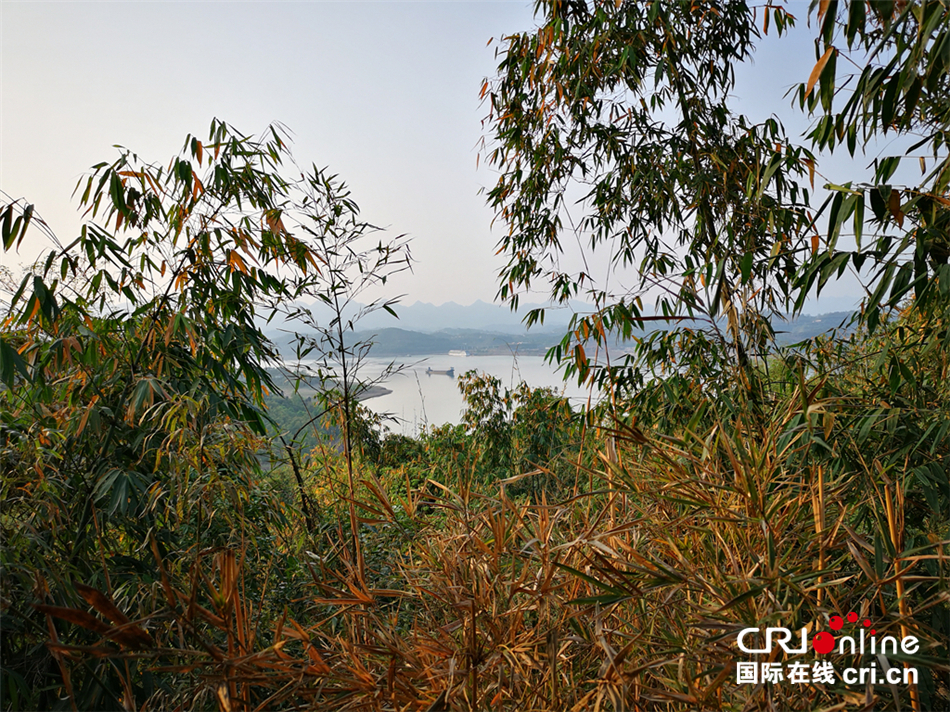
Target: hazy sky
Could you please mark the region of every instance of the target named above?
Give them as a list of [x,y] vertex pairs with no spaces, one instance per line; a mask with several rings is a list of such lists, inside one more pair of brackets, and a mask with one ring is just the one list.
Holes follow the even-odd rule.
[[[286,124],[295,134],[294,154],[301,165],[327,166],[348,183],[367,220],[413,237],[414,274],[400,277],[393,289],[407,294],[406,302],[492,301],[502,258],[493,255],[502,227],[491,228],[492,214],[478,190],[495,182],[491,170],[475,165],[486,110],[477,97],[483,78],[494,74],[496,45],[486,46],[489,39],[533,27],[532,3],[518,1],[467,3],[429,2],[346,3],[314,2],[21,2],[2,0],[0,7],[0,189],[33,202],[63,241],[74,238],[80,223],[71,194],[77,180],[94,163],[115,159],[114,143],[125,145],[151,161],[165,162],[180,149],[186,133],[205,137],[212,116],[225,120],[246,134],[256,134],[274,120]],[[736,92],[741,108],[758,120],[779,112],[790,130],[803,131],[808,121],[795,116],[783,94],[793,83],[805,80],[814,63],[812,35],[804,25],[808,3],[792,1],[787,7],[801,18],[802,30],[776,43],[770,35],[751,67],[743,68]],[[44,244],[35,230],[18,255],[2,257],[4,265],[31,261]],[[856,297],[855,287],[843,285],[828,293]]]

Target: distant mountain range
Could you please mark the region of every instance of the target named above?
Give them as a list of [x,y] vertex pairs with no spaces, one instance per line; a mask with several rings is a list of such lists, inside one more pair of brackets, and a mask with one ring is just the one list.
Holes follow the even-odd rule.
[[372,330],[389,327],[431,333],[447,329],[461,329],[513,334],[523,334],[526,330],[522,320],[530,310],[545,306],[545,323],[533,328],[539,330],[561,330],[566,327],[575,312],[590,313],[595,309],[590,305],[576,300],[567,306],[552,307],[540,304],[521,304],[518,312],[513,312],[506,306],[491,304],[479,300],[468,306],[464,306],[451,302],[436,306],[432,304],[418,301],[410,305],[400,305],[394,309],[399,316],[398,321],[383,312],[378,312],[359,325],[363,328]]
[[[527,334],[552,333],[561,336],[574,313],[590,314],[595,310],[592,305],[579,301],[571,301],[568,305],[554,307],[542,304],[521,304],[518,312],[512,312],[508,307],[479,300],[467,306],[449,302],[439,305],[418,301],[409,305],[399,304],[394,307],[398,319],[384,310],[374,311],[358,321],[357,328],[361,331],[381,332],[388,329],[427,334],[434,334],[447,330],[479,331],[499,335],[521,336]],[[786,331],[793,341],[836,327],[851,314],[847,311],[836,311],[815,316],[804,315],[788,323],[779,322],[775,325],[777,330]],[[544,323],[533,326],[529,333],[522,322],[529,310],[545,307]],[[324,304],[317,302],[309,307],[319,323],[328,323],[332,318],[332,313]],[[273,323],[263,327],[270,331],[291,326]],[[298,323],[293,326],[294,331],[303,331],[302,325]],[[660,322],[656,322],[647,331],[657,329]]]
[[[445,353],[451,350],[463,350],[474,355],[518,353],[525,355],[542,354],[561,340],[573,312],[567,309],[548,309],[544,323],[526,331],[520,316],[503,307],[479,301],[467,307],[450,302],[439,306],[420,302],[398,308],[399,320],[384,311],[372,313],[358,323],[359,330],[353,336],[354,340],[373,342],[372,355],[383,357],[408,356]],[[815,316],[803,316],[788,322],[777,322],[774,326],[778,334],[778,343],[789,344],[841,327],[850,319],[851,312],[833,312]],[[272,331],[270,335],[289,359],[293,339],[286,334]],[[594,310],[589,305],[578,302],[571,305],[573,311],[589,313]],[[313,308],[316,319],[329,321],[330,315],[325,308]],[[661,322],[651,322],[645,333],[665,327]],[[625,344],[615,341],[613,347],[623,349]],[[524,312],[538,305],[527,305]]]
[[[412,304],[398,304],[394,308],[398,318],[383,310],[374,311],[358,321],[358,329],[373,331],[390,328],[426,333],[433,333],[446,329],[463,329],[512,334],[520,334],[526,332],[522,321],[527,312],[543,304],[522,304],[517,313],[502,305],[492,304],[479,300],[468,306],[463,306],[453,302],[436,305],[418,301]],[[575,311],[590,313],[594,307],[582,302],[572,302],[569,307],[546,307],[545,323],[537,329],[564,329]],[[324,303],[316,302],[308,307],[319,322],[328,322],[332,317],[332,312]],[[272,323],[267,328],[273,329],[276,324]]]

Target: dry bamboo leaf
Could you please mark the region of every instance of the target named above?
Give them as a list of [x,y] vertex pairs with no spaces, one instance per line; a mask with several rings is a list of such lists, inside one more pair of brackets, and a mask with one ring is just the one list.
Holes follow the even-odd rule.
[[835,50],[833,46],[829,46],[813,68],[808,80],[805,91],[806,98],[811,92],[818,80],[823,70],[827,64],[832,54]]
[[61,619],[92,631],[107,638],[115,633],[116,629],[93,616],[85,611],[43,604],[34,604],[34,608],[43,613]]

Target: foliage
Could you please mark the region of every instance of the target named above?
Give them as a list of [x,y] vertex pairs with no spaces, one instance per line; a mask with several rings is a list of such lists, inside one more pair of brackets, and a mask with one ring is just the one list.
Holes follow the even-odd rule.
[[[470,449],[483,473],[478,479],[490,482],[495,479],[519,478],[542,467],[537,473],[546,479],[545,488],[550,496],[558,496],[564,493],[563,483],[558,480],[565,470],[562,458],[577,443],[581,421],[573,412],[569,403],[550,389],[533,389],[523,382],[513,390],[501,389],[501,382],[496,377],[471,371],[460,377],[459,386],[466,403],[462,421],[471,437]],[[531,480],[535,499],[539,496],[538,477]]]
[[[89,457],[89,479],[77,492],[100,486],[113,456],[157,468],[156,450],[196,425],[225,418],[263,433],[263,420],[255,405],[272,382],[264,366],[276,356],[254,321],[260,309],[293,297],[296,284],[277,276],[279,269],[292,269],[305,280],[319,273],[313,250],[287,233],[281,217],[292,187],[275,172],[287,148],[275,130],[266,140],[252,141],[215,121],[207,145],[189,136],[183,153],[166,168],[146,163],[125,149],[113,164],[99,164],[81,185],[81,202],[93,220],[100,216],[113,230],[90,221],[72,244],[52,252],[38,273],[27,274],[12,301],[3,348],[3,372],[13,413],[34,419],[75,444],[74,457]],[[68,407],[52,413],[42,405],[61,402]],[[121,475],[118,489],[137,490]],[[114,504],[124,507],[128,504],[120,495]]]
[[[789,141],[775,117],[756,125],[729,107],[736,65],[751,57],[758,32],[752,10],[743,3],[621,3],[538,2],[539,28],[505,38],[496,81],[485,85],[495,143],[488,157],[501,174],[488,199],[508,228],[499,246],[509,260],[501,276],[500,296],[517,307],[519,292],[542,282],[556,303],[584,294],[598,309],[594,315],[574,318],[573,332],[554,353],[585,378],[593,366],[601,384],[638,385],[643,376],[629,363],[606,367],[589,362],[583,344],[589,337],[606,346],[608,331],[629,339],[644,322],[704,318],[712,332],[662,331],[637,344],[638,370],[668,365],[676,352],[686,361],[705,361],[713,378],[735,357],[744,363],[763,351],[771,332],[766,315],[784,311],[797,290],[793,278],[809,243],[808,190],[797,183],[815,157]],[[561,270],[557,257],[571,233],[593,251],[607,250],[620,280],[633,280],[617,294],[586,271],[571,273]],[[793,20],[782,7],[771,8],[779,33]],[[655,296],[656,316],[651,316],[643,300]],[[543,310],[534,310],[527,321],[543,320]],[[719,332],[719,317],[725,319],[726,333]]]
[[[852,609],[873,620],[881,635],[915,634],[922,640],[921,653],[906,661],[922,672],[916,707],[939,710],[947,704],[946,555],[907,529],[917,507],[899,479],[882,488],[877,465],[854,468],[825,453],[820,443],[836,433],[822,422],[834,397],[822,395],[819,378],[793,385],[765,422],[753,417],[689,428],[658,437],[632,427],[615,432],[616,458],[606,457],[604,440],[591,444],[604,455],[595,490],[559,503],[520,503],[500,487],[494,495],[439,488],[436,517],[387,517],[392,533],[416,526],[416,533],[375,539],[390,569],[387,588],[343,585],[344,566],[327,549],[312,565],[314,587],[307,615],[280,617],[248,647],[225,651],[224,640],[240,638],[238,618],[221,614],[246,604],[236,585],[223,600],[214,597],[223,584],[194,581],[172,598],[196,601],[217,617],[175,605],[162,615],[203,621],[207,638],[221,641],[215,650],[174,642],[143,645],[137,655],[153,670],[165,669],[181,655],[204,674],[207,689],[250,707],[298,704],[335,709],[478,709],[496,705],[521,709],[602,709],[806,710],[864,705],[869,693],[879,709],[905,708],[911,701],[908,689],[882,686],[865,693],[843,684],[753,686],[735,684],[735,635],[741,628],[770,623],[799,628]],[[866,453],[866,443],[852,443],[842,459]],[[252,580],[256,574],[239,567],[232,575]],[[937,451],[946,458],[950,441],[944,436]],[[830,656],[839,668],[850,660]]]
[[[851,155],[889,133],[920,135],[905,154],[875,158],[873,182],[826,186],[833,195],[812,215],[809,191],[798,183],[806,173],[813,184],[817,157],[790,141],[775,117],[755,126],[729,106],[736,64],[751,57],[759,37],[755,9],[742,3],[669,3],[661,13],[659,3],[539,2],[542,23],[536,30],[505,38],[496,81],[485,84],[495,142],[489,158],[502,172],[489,200],[508,229],[499,246],[508,258],[499,294],[516,307],[520,291],[543,279],[556,302],[585,292],[598,307],[594,315],[580,316],[551,357],[567,362],[583,381],[592,368],[600,386],[628,392],[684,363],[706,384],[720,383],[736,359],[753,395],[758,387],[752,362],[772,348],[772,330],[764,316],[800,311],[806,298],[851,267],[869,274],[867,320],[872,331],[881,318],[881,304],[894,308],[912,292],[916,306],[944,315],[950,281],[946,244],[950,166],[946,152],[947,119],[948,10],[942,2],[813,2],[819,31],[814,72],[796,91],[802,109],[823,111],[809,136],[814,148],[829,151],[845,146]],[[562,272],[557,257],[571,231],[593,251],[607,250],[619,281],[633,281],[614,293],[587,273]],[[592,363],[583,347],[589,337],[606,350],[609,331],[636,340],[636,358]],[[900,163],[920,148],[933,157],[919,156],[924,177],[916,187],[889,184]],[[637,339],[636,328],[649,319],[674,324],[693,315],[706,318],[706,329],[674,328]],[[795,19],[782,7],[764,6],[764,32],[772,25],[780,35]],[[843,52],[861,71],[839,77],[836,57]],[[839,240],[852,222],[856,249],[841,249]],[[827,209],[827,234],[819,235],[817,223]],[[647,297],[656,297],[653,315],[643,305]],[[938,328],[932,337],[946,341],[948,331]],[[876,234],[872,242],[861,241],[871,227]],[[528,320],[544,319],[539,309]]]
[[[510,38],[490,93],[501,177],[490,199],[508,226],[501,294],[515,303],[520,289],[550,278],[555,299],[590,294],[599,310],[577,320],[554,355],[605,386],[604,407],[577,414],[557,394],[469,372],[459,381],[467,404],[462,424],[430,427],[416,438],[382,434],[382,421],[354,402],[365,345],[348,339],[358,316],[346,303],[404,263],[400,243],[363,247],[371,234],[343,185],[319,171],[287,179],[288,151],[278,129],[252,140],[215,121],[207,143],[191,138],[167,170],[126,153],[79,184],[92,221],[75,242],[53,253],[19,285],[0,340],[2,703],[3,709],[332,709],[347,710],[597,709],[682,710],[944,709],[950,705],[947,547],[950,543],[950,379],[944,262],[946,156],[918,187],[887,187],[897,163],[879,162],[873,183],[830,188],[828,236],[818,236],[802,179],[815,168],[813,154],[790,143],[775,119],[755,127],[728,107],[734,67],[750,55],[760,34],[754,10],[743,4],[539,3],[540,28]],[[797,96],[804,108],[822,112],[811,138],[821,150],[871,140],[878,131],[922,131],[935,155],[945,149],[947,8],[934,2],[880,4],[817,2],[818,65]],[[919,637],[921,652],[889,661],[919,670],[918,685],[741,685],[735,677],[737,631],[767,625],[818,628],[851,610],[871,619],[881,634]],[[875,265],[865,320],[850,331],[781,348],[772,343],[769,313],[792,308],[845,265]],[[335,317],[301,345],[322,355],[315,377],[332,391],[321,404],[275,400],[274,351],[258,323],[304,295],[332,305]],[[583,192],[579,234],[620,264],[637,266],[633,286],[617,294],[556,264],[576,186]],[[13,202],[0,213],[5,248],[44,223],[25,203]],[[628,335],[653,318],[706,320],[637,336],[635,357],[616,359],[607,335]],[[877,231],[874,245],[840,252],[836,242],[846,221]],[[835,57],[870,52],[872,61],[842,93]],[[766,19],[781,31],[793,20],[783,8],[768,6]],[[642,302],[659,293],[656,316]]]
[[[290,320],[299,322],[316,335],[296,334],[296,386],[316,382],[321,414],[339,411],[343,448],[346,464],[350,521],[354,559],[359,563],[359,576],[364,577],[355,506],[355,483],[353,463],[354,438],[367,445],[373,428],[355,433],[366,420],[356,416],[357,399],[373,385],[397,371],[393,363],[374,381],[363,378],[360,371],[372,345],[372,339],[353,341],[353,335],[360,320],[375,311],[384,310],[395,316],[393,306],[398,299],[379,299],[362,306],[357,300],[373,287],[385,284],[389,277],[410,267],[408,245],[401,237],[366,248],[366,241],[377,229],[359,218],[359,209],[346,187],[333,176],[327,176],[315,171],[305,182],[304,208],[313,214],[326,217],[300,227],[311,238],[324,266],[323,273],[324,280],[301,290],[301,294],[328,307],[333,315],[328,324],[320,324],[308,306],[294,306],[289,313]],[[318,357],[313,367],[302,360],[314,354]],[[294,458],[292,448],[285,442],[287,453]]]
[[[871,274],[866,317],[872,331],[881,317],[881,303],[894,308],[912,294],[914,307],[946,317],[950,283],[948,228],[950,224],[950,155],[947,135],[950,130],[950,10],[943,2],[871,3],[854,0],[848,2],[814,5],[821,35],[816,40],[816,55],[821,54],[808,83],[800,86],[797,93],[801,108],[821,113],[808,137],[815,147],[829,152],[845,149],[852,155],[878,139],[889,139],[885,152],[903,148],[902,153],[878,155],[874,160],[872,180],[826,186],[833,192],[823,207],[829,208],[826,247],[803,273],[805,287],[821,285],[850,266]],[[921,180],[915,185],[896,185],[893,180],[904,161],[903,177],[907,177],[908,160],[920,164]],[[851,225],[856,249],[841,249],[836,245]],[[945,328],[932,335],[947,342]],[[857,66],[860,72],[848,71],[848,66]]]
[[[916,187],[890,186],[902,156],[879,158],[871,184],[828,185],[832,197],[812,214],[809,192],[796,181],[816,174],[816,156],[789,141],[774,118],[757,127],[729,110],[734,64],[749,57],[759,36],[754,9],[744,4],[653,3],[539,2],[540,27],[505,39],[496,80],[485,85],[495,142],[490,158],[502,173],[489,199],[508,229],[499,246],[508,258],[499,294],[516,307],[519,292],[546,281],[556,302],[585,292],[597,303],[594,315],[576,317],[562,343],[548,354],[607,393],[601,417],[613,424],[603,453],[606,483],[649,513],[639,527],[652,548],[664,541],[662,520],[675,535],[656,571],[677,571],[686,599],[670,598],[681,628],[664,636],[680,643],[670,654],[692,651],[703,674],[718,668],[687,631],[713,626],[708,618],[759,592],[714,593],[707,585],[723,572],[710,547],[726,548],[736,538],[711,522],[704,537],[693,539],[686,521],[716,516],[718,496],[739,495],[722,526],[731,527],[739,500],[756,506],[769,537],[785,531],[786,543],[744,541],[742,551],[780,551],[792,568],[769,599],[813,622],[840,610],[852,591],[876,598],[875,613],[889,615],[896,606],[901,629],[929,636],[938,661],[949,633],[941,560],[950,530],[946,393],[948,277],[942,245],[946,239],[946,120],[947,8],[940,2],[868,3],[813,2],[818,29],[815,70],[796,92],[803,109],[824,111],[809,135],[814,148],[831,151],[841,144],[853,154],[889,132],[923,134],[907,153],[925,146],[935,165]],[[806,298],[851,267],[869,270],[868,298],[860,329],[848,339],[815,339],[780,350],[763,316],[800,310]],[[558,256],[571,232],[593,251],[607,250],[619,281],[633,264],[633,284],[611,294],[587,274],[561,271]],[[603,589],[640,599],[655,585],[638,557],[632,570],[601,563]],[[915,709],[946,705],[946,689],[937,673],[903,699]],[[650,689],[707,708],[709,694],[698,695],[681,670]],[[816,495],[814,533],[798,520],[804,501],[785,509],[806,478]],[[719,705],[771,705],[771,689],[761,693],[716,693]],[[833,565],[844,572],[831,588],[822,575],[804,573],[808,565],[823,570],[835,546],[844,554]],[[608,333],[634,338],[634,356],[610,359]],[[626,438],[644,449],[636,465],[611,450],[611,443]],[[835,56],[850,52],[859,70],[850,82],[838,77]],[[782,7],[761,8],[779,33],[793,20]],[[825,485],[841,505],[836,526],[827,527]],[[674,324],[667,331],[641,336],[634,331],[648,319]],[[834,702],[815,698],[776,703],[789,710]],[[856,250],[838,247],[845,227],[854,223]],[[720,601],[703,614],[687,611],[706,596]],[[841,526],[852,538],[824,548],[837,534]],[[778,614],[758,608],[749,625]],[[761,561],[774,585],[776,560]],[[647,296],[656,296],[655,315],[643,310]],[[704,315],[705,328],[677,322]],[[827,235],[818,233],[818,219],[827,210]],[[714,690],[724,683],[725,668],[710,680]],[[591,339],[599,350],[593,359],[584,350]],[[567,201],[576,199],[581,215],[572,215]],[[875,241],[864,245],[861,234],[874,230]]]
[[[98,164],[76,189],[90,219],[76,240],[51,252],[35,272],[26,275],[12,299],[0,345],[4,521],[4,628],[24,635],[4,637],[4,670],[29,693],[25,705],[51,706],[58,695],[52,679],[55,659],[69,688],[66,660],[74,654],[53,648],[51,657],[35,641],[44,617],[30,604],[75,603],[78,582],[138,601],[144,577],[155,577],[148,546],[154,542],[162,558],[187,556],[206,547],[238,545],[266,560],[275,541],[269,527],[284,522],[284,509],[262,486],[260,451],[266,446],[263,395],[275,386],[268,368],[277,354],[257,324],[325,278],[327,255],[296,235],[330,220],[302,189],[325,180],[319,172],[289,180],[280,171],[290,156],[278,126],[254,140],[215,120],[205,143],[189,135],[181,154],[165,166],[148,163],[124,148],[115,162]],[[112,675],[106,662],[94,664],[74,698],[87,708],[118,707],[131,693],[94,680]],[[21,242],[28,217],[39,224],[32,207],[10,202],[3,214],[24,213],[4,235],[5,248]],[[83,640],[64,633],[64,646]]]

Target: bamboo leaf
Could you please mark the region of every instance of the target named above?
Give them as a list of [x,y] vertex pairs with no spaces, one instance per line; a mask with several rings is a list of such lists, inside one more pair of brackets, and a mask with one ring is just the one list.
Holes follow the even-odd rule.
[[806,85],[805,93],[806,97],[810,94],[835,50],[834,46],[829,46],[813,68]]

